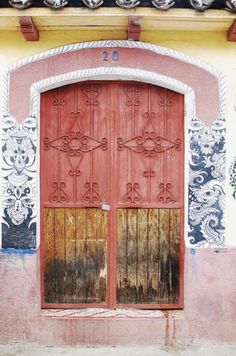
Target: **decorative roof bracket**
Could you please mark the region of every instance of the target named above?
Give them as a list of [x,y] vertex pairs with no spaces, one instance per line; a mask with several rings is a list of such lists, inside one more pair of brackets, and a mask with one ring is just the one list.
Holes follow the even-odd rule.
[[128,19],[128,40],[130,40],[139,41],[140,37],[141,27],[141,17],[139,16],[129,16]]
[[236,20],[234,20],[232,24],[227,33],[227,40],[230,41],[236,42]]
[[20,29],[22,33],[27,41],[39,41],[39,32],[34,23],[31,16],[21,16],[20,15],[19,20]]

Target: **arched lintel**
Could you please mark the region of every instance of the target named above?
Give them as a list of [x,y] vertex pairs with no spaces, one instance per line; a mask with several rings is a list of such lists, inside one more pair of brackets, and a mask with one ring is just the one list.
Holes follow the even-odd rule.
[[30,101],[31,105],[29,116],[38,116],[39,102],[39,97],[40,93],[59,87],[77,82],[93,80],[112,80],[133,81],[142,82],[155,85],[172,90],[185,95],[185,104],[187,115],[190,119],[195,117],[194,101],[195,103],[194,91],[191,87],[180,81],[173,78],[155,73],[156,72],[147,71],[125,67],[99,67],[97,68],[87,69],[70,72],[60,75],[51,77],[35,83],[30,87],[31,97]]
[[[26,58],[19,61],[10,67],[5,77],[3,92],[3,111],[5,116],[14,116],[17,122],[21,122],[26,116],[30,106],[29,89],[34,83],[55,76],[61,75],[79,70],[94,69],[103,67],[107,69],[113,66],[119,68],[131,67],[134,70],[143,70],[170,77],[182,82],[194,89],[196,100],[196,114],[208,127],[214,120],[224,120],[225,113],[224,88],[224,79],[222,75],[219,71],[207,64],[203,63],[197,59],[171,49],[147,43],[140,42],[108,40],[110,41],[98,41],[73,44],[52,49]],[[114,60],[112,60],[112,54],[115,50],[118,54]],[[20,96],[22,99],[21,105],[17,105],[17,101]],[[103,57],[104,52],[109,54],[108,58]],[[26,93],[22,98],[22,87]],[[210,91],[207,89],[211,87]]]

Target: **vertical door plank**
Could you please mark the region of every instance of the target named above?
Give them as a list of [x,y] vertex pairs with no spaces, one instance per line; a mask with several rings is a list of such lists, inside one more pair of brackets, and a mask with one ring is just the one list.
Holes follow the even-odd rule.
[[105,241],[95,241],[97,240],[91,241],[91,240],[87,242],[87,252],[86,279],[87,285],[86,283],[87,299],[87,303],[102,303],[106,301],[106,276],[107,272],[106,263],[106,256]]
[[99,239],[103,239],[107,240],[108,236],[108,211],[103,210],[101,209],[97,209],[98,213],[97,217],[97,221],[96,225],[97,225],[96,237],[99,241]]
[[[107,238],[106,228],[101,226],[107,224],[107,218],[101,219],[108,213],[102,211],[99,209],[88,209],[89,213],[87,218],[87,222],[89,225],[87,231],[86,271],[86,295],[88,303],[99,302],[104,302],[104,296],[106,293],[106,287],[104,282],[107,273],[106,270],[106,236]],[[105,233],[103,236],[99,236],[99,231],[103,231]],[[90,234],[92,230],[92,236]]]
[[96,240],[87,239],[87,246],[86,267],[86,294],[87,300],[85,302],[90,303],[98,301],[99,297],[98,292],[97,277],[98,261],[97,257],[98,253],[96,244]]
[[159,209],[149,209],[148,230],[149,228],[149,239],[148,262],[149,269],[148,292],[148,302],[153,303],[158,303],[158,299],[159,277],[159,240]]
[[107,257],[106,259],[107,253],[107,239],[102,240],[102,239],[97,241],[97,267],[98,265],[97,272],[97,293],[98,297],[97,302],[101,303],[105,303],[107,300],[106,296],[107,288]]
[[87,240],[96,238],[97,230],[98,226],[96,223],[96,218],[99,216],[98,209],[94,208],[90,208],[86,209],[87,229]]
[[76,303],[86,303],[86,250],[87,246],[86,237],[87,232],[86,231],[87,227],[86,218],[86,208],[77,208],[76,211],[76,267]]
[[169,290],[169,209],[160,209],[160,223],[159,221],[160,227],[160,281],[159,298],[160,302],[164,304],[168,304]]
[[108,211],[106,211],[99,209],[101,210],[97,210],[100,212],[100,217],[98,226],[97,237],[98,259],[99,271],[98,269],[99,287],[99,301],[102,303],[107,301],[106,295],[107,293],[107,259],[108,237]]
[[117,302],[123,304],[127,302],[127,250],[127,209],[118,209],[117,212],[117,255],[116,262],[117,284]]
[[169,302],[174,304],[178,304],[179,300],[179,267],[180,245],[180,209],[170,209],[170,267],[171,271],[170,286],[170,300]]
[[43,255],[44,259],[44,299],[46,303],[52,302],[55,298],[55,272],[54,249],[54,209],[44,208],[43,212],[44,216],[44,251]]
[[65,211],[65,240],[66,246],[65,250],[66,254],[66,262],[65,281],[66,287],[65,302],[70,303],[75,299],[76,281],[76,266],[75,262],[76,250],[75,251],[76,246],[76,242],[75,238],[76,234],[75,227],[75,209],[71,208],[67,208]]
[[97,262],[96,257],[97,259],[96,238],[96,217],[97,213],[96,209],[87,209],[87,244],[86,267],[86,292],[87,302],[90,303],[94,302],[98,299],[97,290],[97,278],[96,268]]
[[81,239],[76,241],[77,250],[76,260],[77,266],[77,270],[76,277],[77,275],[76,282],[77,282],[76,287],[76,293],[77,297],[76,301],[79,303],[86,303],[87,299],[87,291],[86,287],[87,275],[87,266],[86,262],[87,258],[87,244],[86,239]]
[[75,209],[76,219],[76,239],[77,243],[79,240],[85,240],[86,238],[86,208],[77,208]]
[[127,290],[127,302],[132,303],[137,303],[137,299],[138,295],[137,290],[138,289],[137,282],[137,276],[138,278],[137,271],[137,209],[127,209],[127,224],[128,222],[127,231],[127,267],[128,273],[127,277],[128,281]]
[[137,269],[138,281],[137,285],[138,293],[138,303],[147,303],[148,285],[148,277],[149,273],[148,268],[148,256],[149,250],[148,246],[149,242],[148,229],[148,209],[137,209],[138,219],[138,223],[137,225],[138,229],[137,233],[138,237],[138,245],[137,247],[138,253],[136,257],[137,259],[136,263],[137,265]]
[[56,299],[55,301],[59,303],[63,301],[66,290],[65,281],[64,279],[65,275],[65,264],[66,260],[65,251],[66,245],[65,238],[64,233],[65,235],[65,210],[62,208],[54,208],[55,216],[54,224],[55,228],[55,258],[56,274],[55,272],[56,278],[56,289],[55,291],[56,295]]

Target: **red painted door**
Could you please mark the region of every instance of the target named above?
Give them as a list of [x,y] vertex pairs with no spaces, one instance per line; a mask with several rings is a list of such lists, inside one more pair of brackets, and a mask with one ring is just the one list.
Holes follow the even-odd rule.
[[105,82],[100,81],[73,84],[44,93],[41,97],[41,199],[42,223],[41,230],[43,235],[41,252],[42,260],[42,303],[44,307],[75,307],[98,306],[109,307],[120,306],[144,308],[177,308],[182,306],[183,234],[183,96],[172,91],[147,84],[132,82]]

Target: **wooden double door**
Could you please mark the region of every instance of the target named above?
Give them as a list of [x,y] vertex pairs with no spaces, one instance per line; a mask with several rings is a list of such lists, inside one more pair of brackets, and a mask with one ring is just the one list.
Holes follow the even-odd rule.
[[183,96],[170,90],[143,83],[123,81],[91,81],[68,85],[41,94],[41,157],[40,161],[41,181],[41,223],[42,307],[102,307],[177,308],[182,307],[183,241],[183,154],[184,148],[183,129]]

